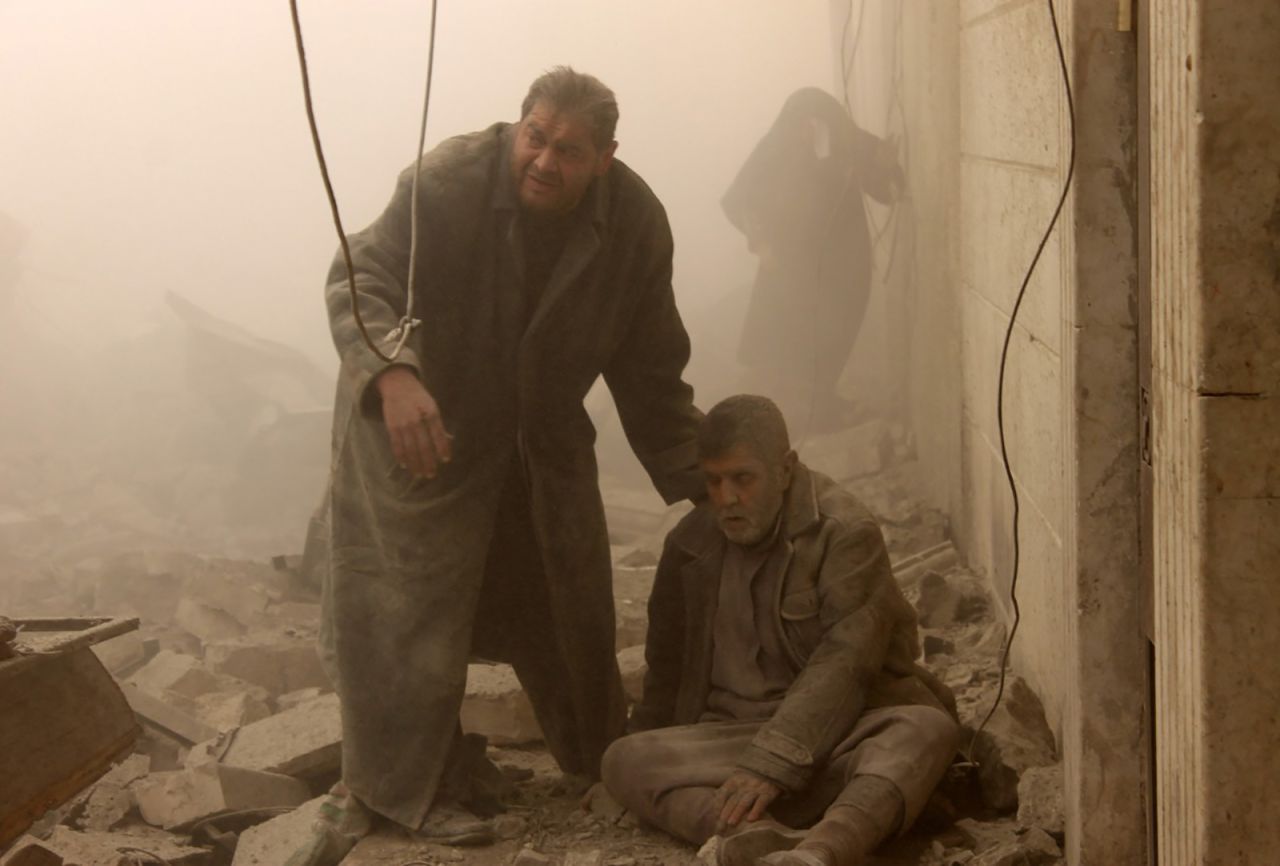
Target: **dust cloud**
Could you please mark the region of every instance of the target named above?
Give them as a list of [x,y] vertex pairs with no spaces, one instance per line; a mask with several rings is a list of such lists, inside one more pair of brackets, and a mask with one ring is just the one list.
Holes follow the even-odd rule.
[[[11,0],[0,5],[0,111],[6,119],[0,174],[0,396],[6,407],[0,438],[0,525],[27,539],[32,525],[82,528],[77,556],[125,545],[183,546],[196,551],[259,555],[297,548],[327,471],[328,414],[336,365],[321,298],[322,281],[336,243],[308,136],[287,2],[64,4]],[[696,347],[691,373],[705,402],[716,396],[705,387],[732,359],[757,260],[720,208],[720,198],[788,95],[801,86],[829,86],[835,77],[831,9],[827,2],[516,2],[442,1],[428,143],[516,116],[526,85],[548,66],[566,63],[598,76],[618,92],[620,157],[647,179],[668,209],[676,241],[675,287]],[[319,121],[347,232],[366,226],[384,207],[397,172],[413,158],[425,70],[428,2],[300,3]]]

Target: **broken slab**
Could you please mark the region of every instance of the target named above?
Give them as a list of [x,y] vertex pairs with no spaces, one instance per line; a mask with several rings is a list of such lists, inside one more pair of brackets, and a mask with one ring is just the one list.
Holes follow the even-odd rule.
[[24,837],[2,862],[4,866],[135,866],[139,863],[163,862],[175,866],[203,866],[210,861],[210,853],[205,849],[182,844],[179,839],[166,834],[133,832],[93,833],[80,832],[64,826],[54,828],[47,840]]
[[313,826],[321,815],[321,807],[328,797],[324,795],[308,801],[292,811],[244,831],[239,838],[232,866],[278,866],[287,862],[292,854],[304,846],[313,832]]
[[630,703],[640,703],[643,693],[644,678],[647,672],[647,663],[645,659],[645,649],[643,645],[629,647],[617,653],[617,658],[625,694]]
[[892,455],[893,445],[886,423],[877,419],[854,428],[822,435],[810,435],[800,448],[801,456],[807,466],[811,466],[838,481],[844,481],[878,473]]
[[205,659],[212,670],[263,687],[272,698],[301,689],[316,688],[331,692],[332,687],[318,653],[315,640],[307,638],[293,638],[273,632],[251,634],[236,639],[206,644]]
[[468,668],[466,692],[460,713],[462,727],[466,732],[484,735],[493,745],[517,745],[541,741],[543,736],[534,714],[531,704],[511,666],[503,664],[470,664]]
[[107,772],[90,790],[76,824],[81,829],[96,832],[106,832],[120,824],[134,808],[134,800],[128,786],[150,772],[151,760],[147,755],[133,754]]
[[1019,782],[1017,820],[1019,825],[1027,829],[1038,828],[1061,840],[1065,830],[1064,782],[1063,765],[1057,764],[1052,766],[1030,768],[1024,771]]
[[93,650],[106,669],[116,677],[126,677],[142,667],[160,651],[158,638],[144,636],[141,632],[133,631],[94,646]]
[[303,782],[285,775],[222,765],[211,762],[181,770],[151,774],[134,782],[130,787],[144,820],[153,825],[171,829],[189,825],[197,821],[226,812],[277,807],[294,807],[306,802],[310,796],[310,790]]
[[190,698],[195,698],[218,689],[219,683],[214,674],[208,670],[200,659],[166,649],[160,651],[143,667],[124,681],[155,697],[163,698],[167,691]]
[[978,765],[978,779],[984,802],[998,813],[1014,812],[1018,806],[1018,785],[1022,774],[1030,768],[1047,766],[1056,763],[1054,736],[1046,721],[1041,701],[1020,677],[1009,677],[1002,700],[985,728],[975,740],[972,756]]
[[224,765],[311,779],[337,771],[340,765],[342,732],[339,700],[336,694],[330,694],[245,726],[220,739],[213,738],[192,749],[187,759],[188,766],[216,759],[220,755]]
[[178,602],[174,617],[174,623],[182,629],[206,644],[238,637],[246,633],[247,627],[233,615],[224,609],[195,598],[185,597]]
[[277,711],[285,711],[315,699],[332,690],[315,687],[311,687],[289,692],[280,696],[275,700]]

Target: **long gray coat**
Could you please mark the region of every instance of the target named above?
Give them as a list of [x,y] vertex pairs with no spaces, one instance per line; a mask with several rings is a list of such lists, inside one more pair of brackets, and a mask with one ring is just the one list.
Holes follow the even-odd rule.
[[[413,367],[437,402],[453,441],[454,458],[433,481],[411,478],[393,459],[372,379],[386,367],[362,342],[350,311],[345,270],[339,256],[330,272],[326,294],[333,335],[342,363],[335,411],[327,571],[321,641],[342,698],[344,781],[364,803],[404,825],[420,826],[438,787],[455,730],[469,653],[511,662],[529,693],[553,754],[565,770],[596,777],[601,753],[624,726],[625,705],[615,658],[611,562],[593,447],[595,432],[582,400],[600,374],[606,378],[633,448],[668,503],[698,492],[694,438],[699,416],[682,376],[690,348],[671,290],[672,239],[663,207],[640,178],[618,161],[588,189],[561,259],[534,309],[525,304],[518,203],[507,165],[514,127],[500,124],[446,141],[424,157],[420,179],[415,315],[423,321],[397,362]],[[351,238],[362,316],[375,340],[389,333],[405,310],[412,168],[402,175],[388,208],[371,226]]]

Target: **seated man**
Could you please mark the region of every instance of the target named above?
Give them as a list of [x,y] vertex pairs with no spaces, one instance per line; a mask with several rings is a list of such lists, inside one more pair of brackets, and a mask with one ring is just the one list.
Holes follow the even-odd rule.
[[650,601],[643,699],[630,718],[633,733],[614,742],[604,756],[602,772],[607,789],[640,819],[697,845],[722,834],[721,863],[777,866],[854,866],[886,838],[910,826],[954,757],[958,739],[953,696],[919,665],[916,618],[895,581],[879,528],[868,510],[834,481],[799,464],[779,409],[767,398],[747,395],[729,398],[712,409],[701,424],[697,446],[710,500],[688,515],[667,537]]

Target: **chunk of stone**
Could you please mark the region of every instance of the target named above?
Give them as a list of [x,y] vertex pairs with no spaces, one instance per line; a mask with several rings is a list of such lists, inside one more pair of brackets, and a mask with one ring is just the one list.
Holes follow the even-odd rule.
[[218,678],[207,669],[199,659],[169,650],[161,650],[143,667],[125,681],[154,696],[163,697],[167,691],[193,699],[219,688]]
[[276,700],[277,711],[285,711],[315,699],[319,697],[328,690],[317,687],[311,687],[289,692],[279,696]]
[[1056,842],[1043,831],[1037,829],[1028,832],[1011,841],[1006,841],[979,853],[969,862],[973,866],[1039,866],[1060,862],[1062,853]]
[[953,642],[938,635],[928,634],[922,638],[922,648],[925,659],[929,659],[939,655],[954,655],[955,651],[955,647]]
[[919,595],[916,605],[919,623],[923,628],[942,628],[955,622],[955,614],[961,599],[960,592],[936,571],[928,571],[920,578],[918,586]]
[[563,862],[563,866],[603,866],[603,854],[601,850],[597,849],[587,850],[588,851],[572,850],[566,852]]
[[818,436],[812,436],[802,445],[801,455],[805,463],[829,475],[837,481],[845,481],[873,474],[881,470],[892,453],[892,444],[885,422],[876,420],[852,429]]
[[106,832],[120,824],[133,808],[134,802],[129,786],[138,779],[143,777],[150,771],[151,761],[147,755],[136,754],[130,756],[107,772],[91,789],[76,824],[82,829],[97,832]]
[[114,675],[121,676],[137,670],[159,653],[159,639],[145,636],[137,631],[131,631],[94,646],[92,650],[106,669]]
[[[183,844],[177,838],[160,833],[121,832],[103,833],[81,832],[59,825],[41,845],[61,859],[54,861],[66,866],[133,866],[140,862],[154,863],[156,856],[172,866],[201,866],[209,862],[209,851]],[[136,852],[147,852],[152,858]]]
[[63,858],[48,847],[45,842],[35,837],[26,836],[16,842],[6,855],[0,858],[0,866],[65,866]]
[[986,727],[976,739],[973,755],[978,767],[978,779],[984,802],[991,808],[1001,813],[1014,812],[1018,806],[1018,785],[1022,774],[1030,768],[1047,766],[1056,763],[1054,737],[1045,719],[1042,703],[1022,678],[1010,677],[1002,700]]
[[236,684],[231,684],[223,687],[220,691],[202,695],[190,702],[189,707],[194,716],[217,731],[228,731],[266,718],[272,715],[265,692],[259,688]]
[[247,630],[246,626],[224,609],[195,598],[185,597],[179,601],[174,617],[175,624],[205,644],[236,638],[244,634]]
[[237,639],[206,644],[205,659],[212,670],[261,686],[273,697],[306,688],[331,689],[330,682],[319,657],[314,640],[309,639],[289,638],[275,633],[255,633]]
[[647,671],[644,645],[625,648],[617,654],[618,663],[621,674],[624,690],[629,701],[636,704],[642,699],[644,678]]
[[330,694],[242,727],[231,736],[219,738],[194,746],[186,759],[190,767],[220,757],[224,765],[311,779],[336,771],[340,765],[342,734],[339,700],[336,694]]
[[643,645],[646,639],[648,627],[647,605],[643,602],[630,599],[619,599],[615,605],[616,615],[616,634],[615,649],[620,651],[631,647]]
[[625,808],[614,799],[602,782],[596,782],[588,791],[583,800],[583,807],[591,814],[609,823],[616,823],[625,813]]
[[1017,818],[1019,825],[1025,828],[1038,828],[1056,837],[1061,837],[1065,831],[1064,782],[1063,768],[1061,764],[1045,767],[1033,767],[1024,771],[1019,781]]
[[310,795],[309,789],[302,781],[283,775],[221,765],[212,762],[186,769],[152,774],[133,783],[131,788],[144,820],[153,825],[171,829],[228,811],[277,807],[294,807],[306,802]]
[[466,692],[460,712],[462,726],[465,731],[483,735],[493,745],[516,745],[542,741],[542,733],[534,715],[532,707],[512,668],[508,665],[471,664],[468,668]]
[[310,800],[292,811],[246,830],[239,837],[232,866],[278,866],[287,862],[292,854],[300,849],[307,843],[313,832],[313,826],[320,817],[322,804],[328,799],[326,795]]
[[529,846],[524,846],[515,856],[512,862],[512,866],[551,866],[552,860],[550,857],[540,852]]

